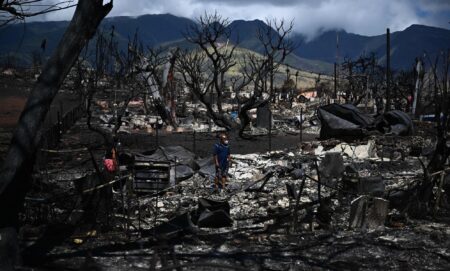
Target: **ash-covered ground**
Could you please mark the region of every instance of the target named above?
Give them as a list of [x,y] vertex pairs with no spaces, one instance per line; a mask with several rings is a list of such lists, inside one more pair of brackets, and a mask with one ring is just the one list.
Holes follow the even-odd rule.
[[[105,176],[102,163],[105,153],[103,137],[87,128],[85,115],[64,132],[56,146],[44,147],[39,151],[31,189],[26,198],[19,235],[22,255],[21,270],[316,270],[447,270],[450,266],[448,183],[447,171],[441,172],[433,192],[436,197],[427,209],[417,203],[417,188],[427,176],[424,171],[436,144],[433,123],[415,122],[414,136],[376,135],[350,141],[331,139],[318,141],[320,126],[315,117],[315,107],[305,107],[303,124],[300,128],[294,121],[303,105],[298,104],[292,109],[274,109],[274,124],[270,138],[267,129],[251,127],[247,132],[255,137],[251,140],[240,139],[237,134],[230,133],[232,160],[228,187],[220,192],[213,187],[212,150],[218,130],[196,116],[185,116],[177,132],[165,127],[158,131],[153,127],[157,119],[142,113],[142,102],[138,100],[132,103],[120,129],[118,151],[122,169],[113,176]],[[139,156],[140,161],[149,161],[161,154],[166,155],[173,179],[159,193],[137,191],[133,184],[138,169],[133,165]],[[112,108],[101,108],[112,103],[105,97],[96,97],[96,107],[93,113],[95,126],[109,130],[113,119]],[[217,204],[214,210],[205,211],[205,202]]]
[[[76,126],[62,138],[60,152],[46,154],[47,164],[40,165],[37,183],[27,202],[28,215],[24,216],[25,225],[19,234],[24,248],[25,264],[43,269],[74,270],[89,268],[96,270],[332,270],[340,269],[361,270],[385,269],[394,270],[446,270],[450,265],[450,234],[446,196],[432,214],[422,215],[411,201],[401,199],[400,191],[406,191],[422,180],[424,172],[421,165],[426,156],[413,156],[409,154],[419,147],[424,153],[433,147],[433,141],[421,136],[402,137],[388,136],[372,137],[361,141],[346,143],[337,140],[315,141],[312,134],[307,142],[297,143],[278,151],[266,152],[267,140],[260,139],[246,144],[247,149],[235,148],[228,187],[222,191],[215,191],[205,163],[211,156],[208,152],[215,140],[213,133],[197,139],[197,156],[187,149],[192,142],[187,141],[185,152],[193,161],[177,161],[175,166],[190,165],[195,169],[192,176],[177,182],[161,193],[138,193],[131,189],[132,171],[125,167],[115,178],[120,182],[91,191],[88,187],[80,188],[79,182],[86,182],[86,176],[95,175],[89,153],[83,148],[85,139],[92,143],[92,138],[78,131]],[[202,198],[229,204],[230,226],[215,228],[200,226],[195,218]],[[352,206],[361,195],[389,201],[389,208],[378,217],[370,215],[373,206],[370,200],[366,203],[368,209],[352,215]],[[82,207],[90,196],[95,202],[96,223],[87,223],[84,216],[87,210]],[[131,143],[128,147],[123,143],[122,152],[149,155],[153,154]],[[359,187],[358,179],[376,179],[365,187]],[[238,154],[258,145],[261,152]],[[93,151],[97,161],[101,161],[102,150]],[[283,143],[285,136],[277,135],[271,140]],[[176,142],[161,136],[159,143],[162,147],[166,141]],[[220,224],[225,217],[219,215],[212,220]],[[300,196],[289,194],[288,186]],[[122,138],[123,142],[131,142],[130,138]],[[43,205],[38,200],[45,200],[48,204]]]

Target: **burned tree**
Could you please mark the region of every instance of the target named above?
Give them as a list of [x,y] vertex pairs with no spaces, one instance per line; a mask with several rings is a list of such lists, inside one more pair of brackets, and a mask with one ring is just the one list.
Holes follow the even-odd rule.
[[208,116],[213,120],[215,124],[228,130],[237,127],[223,109],[223,95],[226,85],[226,73],[238,63],[232,58],[237,45],[229,43],[231,32],[229,20],[216,14],[206,14],[198,18],[198,26],[193,26],[188,29],[185,34],[186,40],[197,46],[196,50],[192,52],[185,51],[181,54],[177,65],[180,72],[186,85],[207,109]]
[[253,93],[248,99],[240,100],[240,110],[238,114],[241,124],[239,133],[240,137],[244,137],[244,129],[250,124],[250,118],[247,113],[252,109],[263,106],[268,103],[275,96],[274,79],[274,74],[278,69],[289,54],[294,50],[296,46],[288,37],[293,28],[293,22],[286,26],[284,20],[278,21],[266,21],[266,26],[258,30],[257,36],[263,51],[263,58],[251,53],[247,54],[242,65],[244,76],[253,86]]
[[369,96],[368,90],[369,86],[370,75],[371,67],[374,63],[373,58],[369,57],[361,56],[355,61],[350,60],[352,59],[345,59],[342,65],[343,72],[346,74],[346,81],[347,83],[346,88],[344,91],[344,98],[346,103],[351,103],[357,106],[364,98]]
[[[99,134],[104,138],[105,147],[112,146],[119,130],[122,124],[122,118],[131,99],[137,95],[136,90],[131,83],[134,79],[132,78],[133,73],[129,73],[123,79],[128,87],[125,91],[125,95],[121,95],[118,101],[116,91],[114,93],[114,102],[111,107],[113,110],[113,116],[111,120],[112,130],[108,131],[92,124],[92,106],[95,94],[99,92],[105,92],[110,85],[106,83],[108,78],[117,78],[116,73],[120,73],[132,69],[135,62],[134,54],[130,53],[123,55],[118,51],[117,45],[114,41],[114,27],[109,38],[101,31],[98,32],[95,46],[95,53],[93,61],[94,70],[88,73],[89,75],[87,87],[86,99],[87,125],[89,129]],[[117,70],[112,67],[117,65],[121,67]]]
[[[258,29],[257,36],[263,56],[253,53],[247,53],[240,62],[236,61],[234,54],[237,44],[229,44],[231,31],[228,20],[216,14],[211,15],[207,14],[199,18],[199,28],[193,27],[186,35],[186,39],[200,48],[192,52],[186,51],[182,53],[177,65],[186,85],[206,108],[208,116],[213,120],[215,124],[228,130],[239,129],[239,137],[249,138],[243,133],[250,123],[249,111],[265,105],[275,96],[274,75],[285,59],[295,48],[295,44],[287,38],[293,28],[293,22],[286,26],[284,21],[267,21],[267,25]],[[238,106],[238,116],[240,123],[234,122],[223,108],[223,93],[227,85],[226,77],[231,68],[238,66],[242,76],[232,76],[229,80],[232,90],[236,95]],[[254,89],[251,96],[247,98],[241,97],[242,91],[248,88]]]
[[380,114],[384,109],[384,105],[383,101],[386,88],[385,72],[383,67],[379,65],[374,52],[370,54],[369,56],[361,55],[357,60],[345,59],[341,66],[341,73],[344,77],[344,80],[339,87],[340,91],[343,95],[345,103],[350,103],[356,105],[360,104],[364,102],[368,108],[370,99],[376,108],[375,112]]
[[[428,87],[433,100],[432,104],[434,108],[434,120],[436,124],[435,144],[434,149],[426,166],[423,162],[424,177],[418,185],[414,188],[415,196],[409,201],[410,209],[415,215],[422,216],[429,214],[432,210],[432,206],[437,207],[440,205],[440,195],[443,189],[445,178],[448,174],[448,160],[450,156],[450,144],[449,140],[450,126],[450,94],[448,90],[448,83],[450,72],[450,50],[447,50],[438,55],[433,60],[428,55],[428,62],[430,66],[428,74]],[[450,190],[448,186],[444,189],[449,197],[450,195]]]
[[177,127],[176,109],[176,86],[174,76],[175,63],[178,56],[178,49],[176,49],[172,52],[167,53],[160,48],[148,48],[146,55],[142,50],[133,49],[137,57],[136,70],[135,72],[139,75],[138,82],[144,90],[144,103],[147,113],[150,113],[150,108],[154,108],[157,113],[165,123],[174,127]]
[[437,123],[436,127],[437,131],[436,140],[436,146],[435,151],[428,167],[428,172],[433,173],[443,169],[447,161],[450,154],[450,148],[448,140],[448,135],[450,131],[450,94],[448,88],[448,84],[450,69],[450,50],[443,51],[441,55],[436,57],[434,62],[430,63],[432,76],[433,79],[431,83],[433,91],[434,99],[435,121]]
[[170,52],[169,51],[168,60],[164,66],[163,75],[163,80],[162,84],[164,96],[166,102],[169,106],[170,110],[170,123],[176,128],[177,120],[176,110],[177,106],[177,86],[175,78],[175,67],[176,61],[178,57],[179,52],[179,48],[177,48]]
[[[16,131],[15,131],[5,160],[1,167],[0,193],[1,227],[18,227],[18,214],[21,209],[30,181],[35,158],[35,154],[40,142],[44,119],[52,102],[65,78],[89,39],[93,37],[99,24],[112,8],[112,1],[106,4],[98,0],[79,0],[73,17],[58,46],[48,61],[33,88],[18,122]],[[1,1],[2,5],[7,2]]]
[[400,71],[393,77],[392,83],[395,96],[392,96],[393,101],[395,109],[400,110],[407,112],[411,111],[412,102],[412,98],[414,95],[414,87],[415,83],[414,76],[414,71],[412,70]]

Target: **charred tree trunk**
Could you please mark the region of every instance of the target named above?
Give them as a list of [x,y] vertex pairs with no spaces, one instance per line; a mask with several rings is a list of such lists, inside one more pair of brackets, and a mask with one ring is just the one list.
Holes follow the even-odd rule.
[[242,105],[241,104],[241,109],[239,110],[238,115],[239,118],[241,123],[239,131],[239,137],[245,139],[250,139],[253,137],[246,135],[245,135],[244,131],[249,124],[250,124],[251,120],[248,114],[248,111],[252,109],[251,106],[251,105],[255,103],[254,99],[253,97],[249,99],[252,101],[248,101]]
[[432,177],[429,176],[444,169],[450,154],[450,148],[448,144],[448,134],[450,128],[448,119],[450,115],[450,109],[449,104],[450,100],[450,96],[448,92],[448,77],[450,69],[450,50],[443,56],[443,64],[441,82],[439,82],[438,70],[439,57],[437,57],[431,68],[433,75],[434,98],[435,114],[435,120],[437,124],[437,137],[435,150],[425,171],[425,178],[420,187],[419,188],[419,200],[424,203],[429,207],[430,202],[433,198],[433,187],[436,182],[434,181],[439,175]]
[[177,118],[176,112],[177,104],[177,97],[176,86],[174,78],[176,58],[177,58],[179,49],[177,49],[173,54],[169,61],[170,65],[168,72],[167,81],[167,86],[165,86],[169,88],[170,100],[169,99],[170,108],[170,112],[172,124],[176,129],[178,123]]
[[266,105],[270,102],[271,96],[268,97],[270,98],[260,101],[258,101],[256,97],[252,97],[245,102],[242,106],[238,113],[238,116],[240,120],[241,124],[239,130],[239,136],[244,139],[254,139],[254,137],[249,135],[245,135],[244,131],[250,123],[251,119],[248,114],[250,110],[265,106]]
[[194,89],[193,92],[206,108],[208,116],[210,117],[217,126],[225,128],[228,131],[233,130],[231,129],[237,126],[231,121],[231,120],[227,118],[225,114],[221,114],[213,110],[213,107],[211,102],[207,101],[205,94],[201,93],[202,92]]
[[28,99],[24,109],[20,117],[17,128],[13,136],[5,161],[1,167],[0,192],[0,211],[1,217],[0,227],[18,227],[18,213],[21,209],[31,176],[36,151],[41,138],[42,125],[52,102],[66,76],[77,59],[81,51],[89,39],[93,37],[99,24],[112,8],[112,1],[104,5],[102,0],[80,0],[70,23],[58,46],[44,68]]

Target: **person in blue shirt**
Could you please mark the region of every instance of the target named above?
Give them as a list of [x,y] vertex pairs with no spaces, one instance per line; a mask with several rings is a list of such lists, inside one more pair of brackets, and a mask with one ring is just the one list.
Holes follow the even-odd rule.
[[215,184],[216,188],[224,188],[228,180],[228,171],[231,159],[230,151],[229,142],[228,138],[226,134],[222,133],[219,137],[220,141],[214,145],[213,156],[214,161],[216,170]]

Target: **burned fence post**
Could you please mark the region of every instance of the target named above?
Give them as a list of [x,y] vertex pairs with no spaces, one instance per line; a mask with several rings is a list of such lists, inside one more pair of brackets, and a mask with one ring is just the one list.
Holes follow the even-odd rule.
[[174,178],[175,186],[178,185],[177,180],[177,165],[179,161],[178,162],[178,157],[175,156],[174,163]]
[[303,140],[303,134],[302,136],[303,132],[303,108],[301,108],[300,111],[300,132],[299,130],[300,138],[300,144],[302,144]]
[[272,135],[272,112],[269,106],[269,127],[268,131],[269,141],[268,140],[269,144],[269,152],[273,151],[272,150],[272,137],[271,139]]
[[439,208],[439,207],[441,200],[443,188],[445,180],[446,171],[444,169],[441,173],[441,175],[438,182],[438,187],[435,204],[434,209],[434,215],[436,215]]
[[321,179],[319,167],[317,161],[318,160],[314,160],[314,163],[317,174],[318,182],[317,181],[318,185],[318,199],[320,205],[321,202]]
[[306,180],[306,176],[303,176],[302,178],[302,182],[300,188],[300,189],[296,195],[296,201],[294,211],[293,228],[294,233],[297,229],[298,219],[298,214],[300,202],[301,197],[305,184]]

